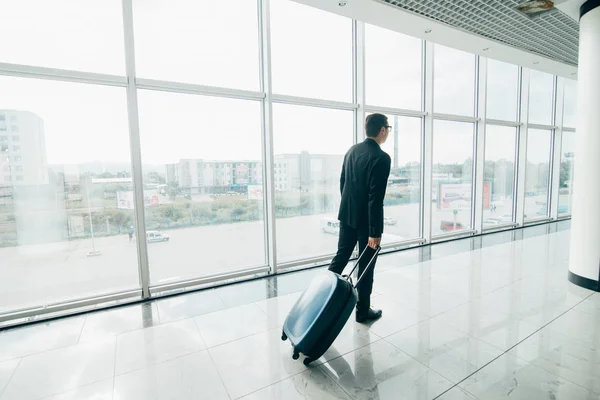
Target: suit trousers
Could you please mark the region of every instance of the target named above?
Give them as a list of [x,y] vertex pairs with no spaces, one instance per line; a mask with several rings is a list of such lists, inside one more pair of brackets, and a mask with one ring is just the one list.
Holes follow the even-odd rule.
[[[337,252],[328,269],[333,272],[341,275],[348,262],[358,242],[360,255],[368,246],[368,228],[362,229],[356,229],[342,223],[340,223],[340,228]],[[370,307],[370,298],[372,291],[374,276],[374,271],[376,260],[375,260],[358,286],[358,297],[357,310],[360,312],[366,312]],[[368,248],[366,253],[360,261],[358,276],[359,277],[363,274],[368,264],[375,252],[373,248]]]

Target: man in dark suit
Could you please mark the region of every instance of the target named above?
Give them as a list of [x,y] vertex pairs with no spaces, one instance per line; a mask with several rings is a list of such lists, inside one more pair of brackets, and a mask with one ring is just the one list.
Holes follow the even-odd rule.
[[[340,181],[341,203],[338,218],[340,222],[340,229],[337,253],[329,267],[330,271],[341,274],[348,262],[358,241],[360,254],[369,247],[359,266],[359,276],[362,274],[375,250],[380,244],[384,224],[383,205],[391,164],[390,156],[379,147],[387,140],[391,128],[388,124],[388,118],[381,114],[371,114],[366,118],[365,127],[367,137],[363,142],[352,147],[345,155]],[[373,265],[358,286],[358,300],[356,314],[357,322],[367,322],[379,319],[382,315],[382,311],[370,308],[370,296],[372,291],[374,270]]]

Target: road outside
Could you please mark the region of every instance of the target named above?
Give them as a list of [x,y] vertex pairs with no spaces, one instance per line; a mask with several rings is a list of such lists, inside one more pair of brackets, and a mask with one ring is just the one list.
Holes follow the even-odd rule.
[[[139,278],[135,240],[130,241],[125,234],[95,239],[95,248],[103,254],[96,257],[86,256],[93,248],[91,239],[86,239],[42,245],[0,248],[0,312],[20,308],[137,287]],[[148,243],[151,279],[153,284],[169,282],[265,264],[264,223],[255,221],[168,230],[170,241],[162,243]],[[277,219],[278,261],[284,262],[331,254],[336,250],[337,235],[322,232],[322,220],[327,217],[334,218],[335,213]],[[386,207],[385,215],[397,221],[396,226],[385,226],[386,234],[398,240],[418,237],[419,204],[409,204]],[[441,221],[454,220],[452,210],[438,211],[434,203],[432,223],[434,230],[439,229]],[[527,199],[526,214],[533,216],[543,207],[544,195]],[[485,211],[485,218],[495,218],[511,213],[510,200],[506,205],[498,204],[495,212]],[[470,211],[458,212],[457,221],[469,227]]]

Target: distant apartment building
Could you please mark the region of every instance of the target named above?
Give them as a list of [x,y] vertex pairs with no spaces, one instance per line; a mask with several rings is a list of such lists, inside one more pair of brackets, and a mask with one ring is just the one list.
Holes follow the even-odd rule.
[[182,189],[186,189],[194,193],[204,193],[208,194],[239,190],[246,187],[250,184],[260,184],[262,181],[262,164],[258,161],[249,160],[229,161],[214,161],[199,159],[182,159],[179,163],[166,165],[166,177],[167,184],[177,182]]
[[49,180],[43,119],[30,112],[7,110],[0,110],[0,186],[31,186],[48,184]]
[[[262,183],[262,163],[258,161],[241,160],[237,161],[211,161],[199,159],[182,159],[179,163],[166,165],[167,184],[176,181],[183,190],[188,189],[194,193],[217,193],[227,191],[244,191],[247,185],[253,185]],[[334,155],[312,154],[306,152],[296,154],[284,154],[275,156],[274,180],[275,190],[280,191],[303,191],[317,186],[321,187],[336,184],[339,180],[343,155]]]
[[56,186],[51,185],[46,152],[46,145],[43,120],[38,116],[28,111],[0,110],[0,193],[2,193],[0,201],[4,212],[13,213],[14,223],[4,227],[5,231],[13,231],[16,235],[16,240],[19,245],[29,245],[59,241],[64,239],[67,234],[67,215],[64,194],[57,190]]
[[300,190],[298,191],[308,190],[314,187],[327,187],[339,183],[340,176],[343,159],[343,155],[311,154],[307,152],[303,152],[298,154],[284,154],[275,156],[275,190],[279,191]]

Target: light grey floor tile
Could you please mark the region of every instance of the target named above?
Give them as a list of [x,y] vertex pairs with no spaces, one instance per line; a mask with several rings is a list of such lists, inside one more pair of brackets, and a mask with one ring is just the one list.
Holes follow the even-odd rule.
[[378,399],[382,400],[393,399],[432,399],[452,386],[450,382],[433,371],[387,342],[381,340],[372,344],[340,357],[320,366],[327,374],[355,399]]
[[436,400],[478,400],[476,397],[469,393],[457,387],[455,387],[450,390],[442,395],[436,398]]
[[332,345],[318,361],[317,364],[325,362],[367,345],[380,339],[375,333],[371,332],[368,325],[362,324],[356,322],[353,314],[347,322],[342,330]]
[[600,314],[591,315],[591,314],[574,310],[570,310],[548,325],[549,328],[577,340],[594,345],[599,345],[600,337]]
[[37,324],[22,328],[17,328],[0,332],[0,361],[3,361],[38,353],[50,350],[73,345],[77,343],[84,321],[85,317],[76,317],[67,319]]
[[528,322],[519,320],[514,320],[502,325],[489,327],[482,331],[477,333],[476,337],[504,351],[506,351],[518,343],[522,341],[537,331],[539,327]]
[[248,304],[215,312],[197,317],[194,320],[198,328],[207,347],[212,347],[264,331],[278,327],[277,320],[268,318],[267,314],[260,309],[256,304]]
[[574,310],[577,311],[595,316],[600,315],[600,294],[594,294],[584,300],[579,304],[574,307]]
[[244,400],[347,400],[352,400],[325,372],[318,368],[311,368],[310,370],[279,382],[242,398]]
[[253,281],[230,285],[215,289],[215,291],[226,307],[233,307],[263,300],[273,297],[274,290],[273,289],[266,280],[261,279]]
[[439,323],[429,320],[418,325],[407,329],[386,338],[387,341],[406,353],[415,358],[436,372],[453,382],[457,383],[502,354],[502,351],[470,335]]
[[22,359],[15,359],[10,361],[0,362],[0,398],[6,386],[12,377],[15,371],[21,360]]
[[483,307],[477,302],[471,302],[465,305],[449,311],[434,318],[435,322],[439,322],[460,330],[484,341],[504,351],[516,344],[535,332],[539,327],[530,323],[520,320],[508,314],[504,314],[497,312],[491,307]]
[[423,315],[412,309],[408,305],[404,305],[396,301],[385,295],[380,295],[373,298],[371,302],[373,307],[382,309],[383,313],[382,318],[370,324],[370,331],[381,337],[387,336],[417,324],[428,319],[428,316]]
[[115,338],[103,341],[86,343],[37,354],[23,358],[3,394],[2,400],[20,399],[18,400],[37,399],[60,393],[83,386],[112,378],[114,373],[115,345]]
[[481,399],[490,400],[502,399],[521,400],[547,399],[558,400],[588,400],[597,399],[597,396],[583,388],[571,382],[552,374],[545,370],[537,367],[509,354],[506,354],[487,366],[459,385],[459,386]]
[[126,333],[117,337],[116,371],[117,375],[143,368],[149,365],[162,362],[205,349],[206,347],[192,318],[144,329]]
[[236,398],[246,395],[301,372],[306,369],[300,360],[292,360],[292,349],[289,343],[281,341],[281,331],[279,328],[259,333],[242,339],[209,349],[210,354],[216,365],[230,396]]
[[94,313],[87,315],[79,341],[81,343],[89,341],[109,338],[127,332],[157,325],[159,321],[156,303],[145,303],[140,305],[127,306],[105,311]]
[[217,371],[207,351],[202,351],[168,361],[116,377],[115,379],[114,400],[161,400],[165,399],[182,400],[228,400],[229,398]]
[[42,399],[44,400],[113,400],[113,388],[114,382],[113,378],[98,382],[59,394]]
[[262,311],[266,313],[269,319],[276,321],[277,326],[282,327],[289,312],[300,296],[302,292],[297,292],[290,294],[276,297],[260,301],[255,303]]
[[158,310],[161,323],[165,323],[197,316],[217,311],[225,308],[225,305],[215,290],[207,290],[203,291],[160,299],[156,301],[156,306]]
[[[560,376],[596,393],[600,398],[600,337],[595,345],[589,344],[569,337],[554,331],[546,327],[514,348],[511,353],[523,359],[556,375]],[[596,334],[600,336],[600,326]]]

